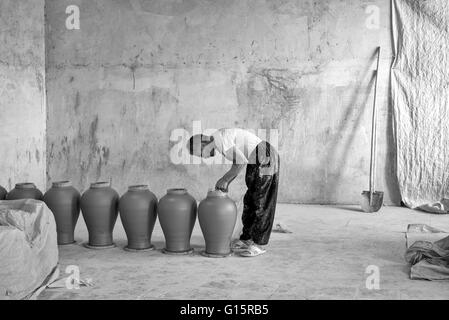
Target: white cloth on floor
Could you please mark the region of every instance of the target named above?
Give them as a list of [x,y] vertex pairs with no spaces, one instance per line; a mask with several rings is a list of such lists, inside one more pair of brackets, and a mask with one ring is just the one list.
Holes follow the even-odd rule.
[[34,292],[47,283],[57,268],[58,260],[58,252],[56,226],[53,214],[49,208],[41,201],[26,199],[27,200],[0,201],[0,299],[26,299],[32,297]]

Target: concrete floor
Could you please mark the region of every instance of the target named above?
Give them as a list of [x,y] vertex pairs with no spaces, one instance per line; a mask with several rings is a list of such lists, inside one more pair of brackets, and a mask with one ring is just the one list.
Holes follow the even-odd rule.
[[[354,206],[331,207],[327,206],[282,205],[278,206],[277,221],[289,228],[293,234],[272,233],[268,254],[252,259],[235,256],[224,259],[212,259],[198,255],[204,244],[198,224],[196,225],[191,244],[199,251],[191,256],[166,256],[159,251],[164,245],[164,239],[158,222],[153,235],[153,242],[159,250],[142,253],[130,253],[122,249],[126,244],[126,237],[119,219],[114,232],[117,248],[100,251],[90,250],[78,245],[60,247],[60,265],[62,274],[68,265],[76,265],[80,267],[81,278],[92,278],[94,286],[71,290],[64,288],[45,290],[38,299],[447,299],[449,295],[449,286],[444,282],[409,280],[409,268],[403,258],[406,246],[404,233],[409,223],[424,223],[438,228],[449,229],[449,215],[435,215],[394,207],[385,207],[377,214],[363,214]],[[378,266],[380,271],[380,290],[368,290],[365,285],[367,275],[366,268],[371,265]],[[80,218],[76,232],[77,241],[86,241],[87,235],[84,220]]]

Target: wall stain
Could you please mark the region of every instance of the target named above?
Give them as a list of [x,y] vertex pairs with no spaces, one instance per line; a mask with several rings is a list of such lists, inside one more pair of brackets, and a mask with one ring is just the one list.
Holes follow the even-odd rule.
[[97,180],[101,177],[102,169],[103,162],[101,156],[98,163],[98,164],[96,168],[96,178]]
[[185,15],[189,12],[195,9],[199,5],[194,1],[178,1],[157,0],[153,1],[135,1],[131,2],[133,9],[137,11],[140,14],[151,13],[159,15],[172,16],[180,16]]
[[142,66],[142,62],[139,59],[141,56],[144,50],[145,49],[141,49],[139,53],[135,56],[134,57],[130,64],[129,62],[128,64],[124,63],[123,66],[128,68],[131,70],[132,76],[133,90],[135,90],[136,86],[136,84],[135,73],[138,68]]
[[91,152],[94,153],[97,147],[98,142],[97,133],[99,120],[99,116],[97,114],[94,119],[91,123],[89,130],[89,144]]
[[54,149],[55,143],[53,143],[55,142],[51,143],[48,155],[48,158],[49,160],[54,158]]
[[38,87],[39,92],[43,92],[44,90],[44,81],[42,73],[38,72],[36,72],[36,80]]
[[302,74],[285,69],[266,69],[254,70],[249,70],[247,79],[237,86],[238,109],[243,113],[242,119],[251,119],[256,122],[251,124],[260,128],[279,128],[280,122],[284,119],[291,120],[295,112],[301,105],[301,99],[306,90],[298,86],[297,83]]
[[103,158],[105,162],[105,166],[109,160],[110,153],[110,149],[106,147],[102,147],[102,158]]
[[61,148],[62,146],[61,152],[62,156],[66,157],[68,159],[70,156],[70,145],[68,143],[68,139],[65,135],[61,141]]
[[[80,143],[84,143],[84,136],[82,132],[82,124],[80,123],[79,122],[78,127],[77,138],[76,138]],[[76,140],[72,143],[75,144],[76,144]]]
[[75,97],[74,108],[75,112],[78,112],[80,104],[80,93],[81,92],[77,91]]
[[[97,113],[92,121],[89,127],[88,140],[89,138],[89,148],[87,158],[87,163],[83,160],[80,163],[81,174],[80,178],[81,180],[81,184],[84,185],[85,179],[89,178],[88,177],[89,169],[91,168],[98,150],[98,141],[97,134],[99,121],[99,117]],[[83,159],[82,155],[80,150],[80,159]],[[99,178],[97,169],[97,175],[96,179]],[[101,173],[101,167],[100,170]]]

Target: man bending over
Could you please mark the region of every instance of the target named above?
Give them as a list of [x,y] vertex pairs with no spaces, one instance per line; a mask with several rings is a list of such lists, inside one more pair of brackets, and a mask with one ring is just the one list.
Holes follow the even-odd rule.
[[239,252],[244,257],[254,257],[267,252],[264,246],[268,244],[273,224],[276,206],[279,177],[280,160],[277,151],[267,142],[262,140],[251,132],[241,129],[219,129],[210,136],[200,134],[192,136],[189,140],[188,147],[190,154],[205,158],[214,157],[217,151],[233,163],[229,171],[224,174],[216,183],[216,189],[227,192],[230,184],[246,166],[245,182],[248,189],[244,197],[244,205],[242,217],[243,228],[240,239],[233,241],[232,249]]

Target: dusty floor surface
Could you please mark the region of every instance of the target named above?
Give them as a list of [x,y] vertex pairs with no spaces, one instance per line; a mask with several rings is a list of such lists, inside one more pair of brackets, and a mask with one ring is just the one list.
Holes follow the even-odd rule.
[[[95,286],[77,289],[46,289],[38,299],[445,299],[449,298],[449,287],[447,282],[418,281],[409,279],[409,268],[404,260],[406,226],[410,223],[423,223],[447,230],[449,226],[449,216],[428,214],[403,208],[385,207],[377,214],[363,214],[354,206],[329,207],[325,206],[279,205],[276,219],[294,233],[288,234],[273,233],[268,253],[257,258],[243,258],[236,256],[223,259],[206,258],[198,254],[204,245],[199,225],[195,227],[192,243],[197,252],[190,256],[168,256],[159,252],[164,245],[164,239],[158,222],[155,228],[152,241],[158,250],[133,254],[122,249],[126,244],[126,238],[119,218],[114,233],[116,248],[99,251],[86,249],[79,244],[60,247],[60,267],[62,275],[68,265],[77,265],[80,269],[81,278],[92,278]],[[380,290],[370,290],[366,289],[366,268],[371,265],[379,266],[380,275]],[[87,231],[81,216],[76,229],[76,239],[80,242],[87,240]]]

